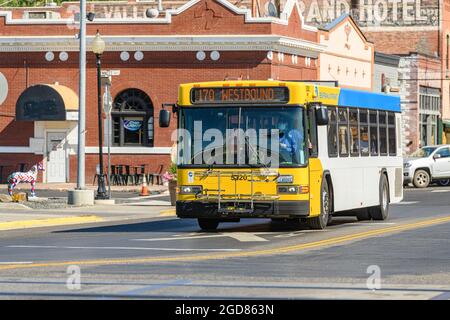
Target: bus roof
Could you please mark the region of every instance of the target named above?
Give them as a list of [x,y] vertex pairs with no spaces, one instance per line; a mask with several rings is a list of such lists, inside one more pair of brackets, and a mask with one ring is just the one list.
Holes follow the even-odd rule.
[[[317,85],[312,82],[291,81],[269,80],[228,80],[224,81],[202,82],[181,84],[180,87],[178,104],[183,105],[192,105],[191,96],[191,90],[198,88],[235,88],[280,87],[287,87],[291,93],[289,100],[289,104],[302,104],[317,101],[327,105],[333,105],[347,107],[364,108],[378,110],[383,110],[397,112],[401,112],[400,101],[400,97],[393,95],[336,87]],[[252,101],[247,102],[252,103]]]

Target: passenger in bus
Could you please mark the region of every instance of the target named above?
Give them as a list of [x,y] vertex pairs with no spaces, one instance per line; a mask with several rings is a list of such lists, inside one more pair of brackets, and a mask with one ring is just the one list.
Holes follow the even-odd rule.
[[281,118],[278,122],[279,136],[279,143],[280,161],[286,163],[303,163],[304,158],[303,149],[304,139],[303,135],[301,131],[297,129],[293,129],[292,124],[290,127],[288,119]]
[[371,154],[376,154],[378,153],[377,140],[377,136],[374,134],[372,134],[371,137]]
[[369,151],[369,145],[368,136],[367,132],[363,132],[362,134],[361,132],[361,141],[360,148],[361,146],[361,151],[363,154],[367,154]]

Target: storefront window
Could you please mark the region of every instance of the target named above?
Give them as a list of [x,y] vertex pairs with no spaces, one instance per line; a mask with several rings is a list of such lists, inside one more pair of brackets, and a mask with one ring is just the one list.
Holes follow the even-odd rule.
[[154,125],[153,106],[150,99],[146,93],[138,89],[128,89],[118,94],[115,100],[112,113],[113,127],[113,143],[117,146],[134,146],[138,145],[147,146],[153,146],[154,140]]
[[441,101],[439,88],[434,88],[430,87],[420,86],[419,91],[419,116],[420,140],[421,146],[429,145],[433,145],[437,143],[437,120],[440,115],[440,107]]

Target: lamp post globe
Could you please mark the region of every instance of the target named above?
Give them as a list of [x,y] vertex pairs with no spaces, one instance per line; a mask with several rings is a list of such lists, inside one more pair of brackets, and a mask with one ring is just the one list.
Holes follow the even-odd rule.
[[98,30],[97,31],[96,35],[92,43],[92,50],[94,54],[98,55],[102,55],[104,52],[106,47],[106,43],[105,42],[102,38]]

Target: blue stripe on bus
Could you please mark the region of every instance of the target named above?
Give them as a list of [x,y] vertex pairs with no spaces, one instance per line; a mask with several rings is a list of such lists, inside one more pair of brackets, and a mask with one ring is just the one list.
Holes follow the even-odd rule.
[[374,93],[355,90],[343,88],[341,88],[339,94],[338,105],[342,106],[353,107],[358,107],[370,109],[386,110],[387,111],[401,112],[400,101],[400,97],[396,96],[379,93]]

